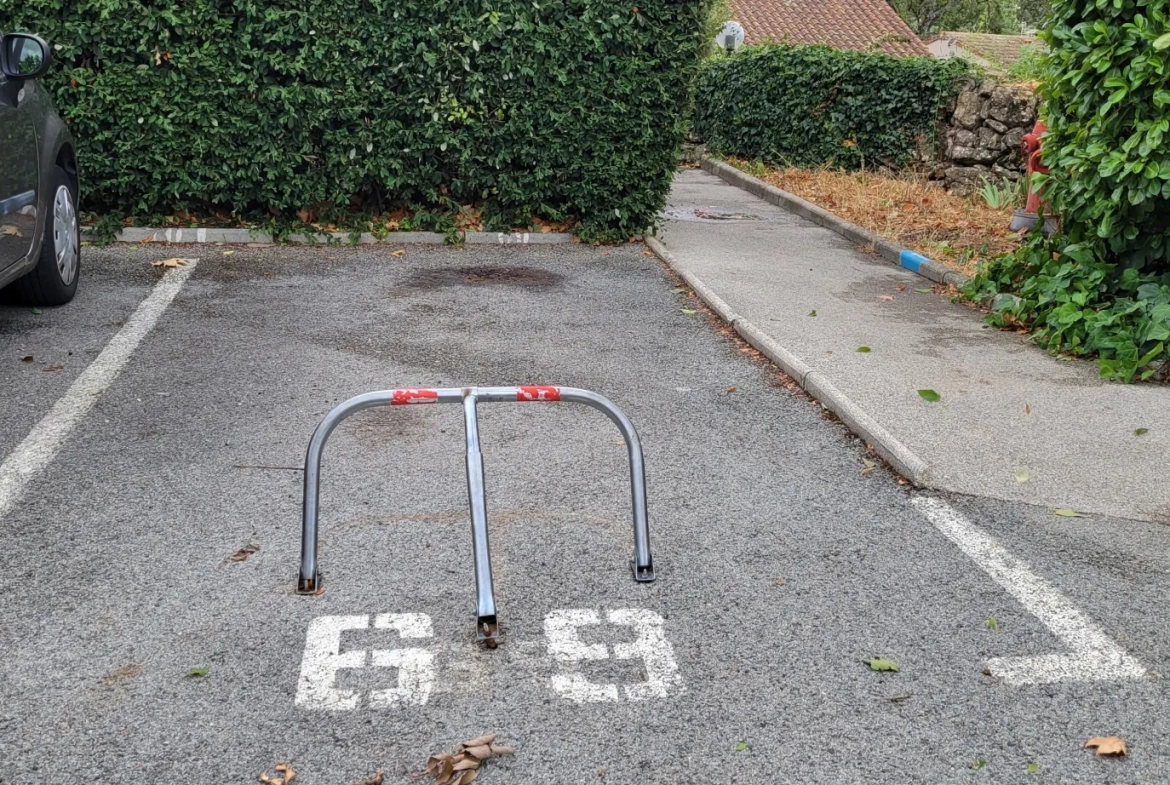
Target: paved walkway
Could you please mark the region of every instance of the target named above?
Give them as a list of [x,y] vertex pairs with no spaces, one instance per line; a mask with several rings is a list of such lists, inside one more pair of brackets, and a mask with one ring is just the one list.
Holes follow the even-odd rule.
[[[896,466],[921,484],[962,493],[1170,523],[1170,439],[1170,388],[1147,385],[1123,385],[1099,381],[1093,363],[1055,359],[1030,343],[1027,337],[988,329],[977,312],[926,289],[931,282],[863,252],[838,235],[761,200],[701,170],[687,170],[677,176],[660,240],[677,270],[725,302],[741,333],[793,370],[794,376],[878,447]],[[924,388],[937,391],[942,401],[931,404],[917,393]]]

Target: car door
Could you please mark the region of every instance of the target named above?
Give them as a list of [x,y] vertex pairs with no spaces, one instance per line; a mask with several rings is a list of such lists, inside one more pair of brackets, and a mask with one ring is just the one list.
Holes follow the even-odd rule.
[[10,80],[0,74],[0,271],[18,261],[28,253],[33,242],[38,208],[38,149],[32,107],[31,92],[36,85]]

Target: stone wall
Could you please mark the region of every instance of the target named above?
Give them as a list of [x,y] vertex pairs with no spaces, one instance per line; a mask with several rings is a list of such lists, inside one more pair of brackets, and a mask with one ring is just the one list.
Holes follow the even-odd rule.
[[945,155],[935,169],[935,177],[944,180],[947,188],[967,192],[980,188],[983,177],[995,183],[1019,182],[1027,168],[1021,149],[1022,136],[1031,132],[1037,120],[1039,100],[1031,88],[1001,85],[991,79],[968,87],[961,92],[945,136]]

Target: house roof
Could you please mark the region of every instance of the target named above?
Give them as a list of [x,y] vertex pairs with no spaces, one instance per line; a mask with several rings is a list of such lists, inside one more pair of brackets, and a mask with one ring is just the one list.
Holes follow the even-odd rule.
[[899,56],[930,56],[930,51],[885,0],[731,0],[733,16],[745,28],[745,43],[752,44],[769,40],[802,44],[824,44],[841,49],[876,50]]
[[1004,35],[955,31],[943,31],[934,40],[947,39],[957,41],[962,49],[976,56],[995,64],[1011,66],[1020,59],[1022,49],[1026,46],[1039,44],[1038,40],[1035,36],[1019,35]]

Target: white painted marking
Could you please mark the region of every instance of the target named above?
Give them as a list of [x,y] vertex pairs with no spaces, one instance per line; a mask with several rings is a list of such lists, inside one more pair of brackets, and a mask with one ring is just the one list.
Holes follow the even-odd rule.
[[119,374],[142,339],[151,331],[195,267],[198,260],[193,259],[185,266],[169,270],[94,361],[82,372],[66,392],[0,466],[0,518],[7,514],[17,502],[32,479],[52,461],[71,432]]
[[[425,705],[432,691],[435,680],[434,653],[421,648],[404,648],[389,650],[371,650],[372,667],[398,667],[398,685],[394,688],[372,691],[370,695],[370,708],[388,708],[398,705]],[[377,629],[395,629],[402,638],[429,638],[433,636],[432,622],[428,615],[415,613],[378,614],[373,625]]]
[[[342,632],[369,629],[370,619],[368,615],[324,616],[313,619],[308,629],[295,703],[298,707],[311,710],[342,711],[353,710],[359,706],[361,695],[355,690],[342,690],[335,687],[336,672],[342,669],[357,669],[366,667],[367,651],[361,648],[340,652]],[[434,653],[419,647],[369,651],[371,667],[398,668],[398,683],[396,687],[371,691],[369,701],[370,708],[389,708],[400,705],[425,705],[435,685]],[[424,614],[406,613],[402,614],[380,614],[375,618],[374,629],[395,629],[402,638],[431,638],[433,633],[430,617]]]
[[351,710],[358,706],[360,696],[355,690],[340,690],[334,687],[336,671],[345,668],[355,669],[364,667],[367,653],[362,648],[340,653],[341,633],[353,629],[367,629],[369,625],[369,615],[349,616],[324,616],[313,619],[308,629],[295,703],[300,708],[336,711]]
[[644,660],[648,677],[647,682],[623,686],[628,700],[644,700],[648,698],[666,698],[672,692],[681,691],[682,682],[671,644],[666,638],[664,621],[659,614],[643,609],[619,609],[608,612],[608,620],[613,624],[632,627],[638,635],[634,642],[615,644],[614,649],[616,659],[633,659],[640,658]]
[[[684,689],[672,648],[665,636],[664,621],[659,614],[644,609],[616,609],[608,612],[607,619],[612,624],[632,627],[637,635],[635,642],[615,644],[613,653],[617,659],[643,659],[647,674],[647,681],[623,686],[622,690],[628,700],[644,700],[648,698],[665,698]],[[609,657],[608,648],[602,644],[587,644],[578,636],[578,629],[583,626],[600,625],[600,613],[591,609],[562,609],[550,612],[545,618],[545,629],[548,651],[557,662],[568,664],[591,660],[603,660]],[[554,692],[575,702],[615,702],[619,700],[619,685],[593,683],[578,673],[560,673],[553,676],[551,681]]]
[[1072,654],[998,658],[988,661],[989,671],[1006,683],[1015,685],[1052,683],[1068,681],[1097,681],[1139,679],[1147,677],[1147,671],[1139,662],[1113,641],[1086,615],[1076,607],[1057,589],[1033,572],[1028,564],[1015,558],[1000,544],[964,518],[960,513],[941,500],[930,497],[916,497],[911,502],[937,528],[1072,650]]

